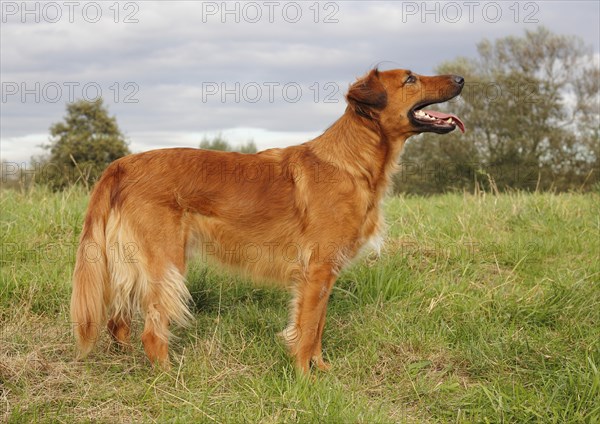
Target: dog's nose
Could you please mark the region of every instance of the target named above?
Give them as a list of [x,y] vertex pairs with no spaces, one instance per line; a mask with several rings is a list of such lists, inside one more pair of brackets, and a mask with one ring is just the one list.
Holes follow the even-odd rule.
[[462,87],[464,84],[464,78],[461,76],[454,75],[453,74],[452,79],[454,82]]

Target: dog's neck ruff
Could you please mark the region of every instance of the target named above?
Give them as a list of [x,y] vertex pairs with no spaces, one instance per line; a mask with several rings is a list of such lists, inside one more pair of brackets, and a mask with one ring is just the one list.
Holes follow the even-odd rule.
[[409,134],[397,136],[393,139],[382,132],[377,124],[355,114],[350,110],[346,110],[346,112],[320,136],[308,143],[311,149],[320,159],[357,178],[366,180],[372,192],[380,198],[389,185],[405,141],[409,136]]

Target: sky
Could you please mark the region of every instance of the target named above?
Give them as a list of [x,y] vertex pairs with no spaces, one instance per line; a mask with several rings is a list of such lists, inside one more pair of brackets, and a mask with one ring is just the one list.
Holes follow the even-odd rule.
[[422,74],[433,74],[437,65],[461,56],[476,58],[476,44],[485,38],[492,40],[508,36],[520,36],[543,25],[555,33],[579,36],[597,57],[599,50],[600,2],[594,1],[399,1],[391,2],[369,1],[259,1],[239,2],[147,1],[99,2],[69,1],[43,2],[1,1],[0,48],[1,109],[0,114],[0,152],[2,160],[23,164],[44,151],[40,146],[49,142],[49,126],[63,119],[68,101],[101,97],[126,137],[133,152],[176,146],[197,147],[203,138],[221,134],[234,145],[253,140],[260,149],[298,144],[319,135],[345,111],[344,95],[350,83],[378,64],[381,69],[404,68]]

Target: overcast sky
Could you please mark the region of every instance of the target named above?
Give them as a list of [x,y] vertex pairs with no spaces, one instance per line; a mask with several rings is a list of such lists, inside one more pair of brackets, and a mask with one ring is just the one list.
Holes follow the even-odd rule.
[[600,10],[598,1],[548,1],[382,2],[372,1],[294,2],[280,1],[236,2],[148,1],[126,2],[41,2],[1,1],[0,65],[2,88],[0,137],[2,160],[20,162],[42,152],[39,145],[48,141],[48,128],[64,116],[66,102],[82,98],[92,99],[101,94],[135,152],[170,146],[197,146],[203,137],[221,133],[234,144],[254,139],[260,149],[300,143],[316,136],[342,114],[345,107],[343,96],[349,84],[379,62],[382,69],[403,68],[430,75],[441,62],[461,56],[475,57],[477,44],[483,37],[491,40],[509,35],[521,35],[542,25],[557,33],[577,35],[598,54]]

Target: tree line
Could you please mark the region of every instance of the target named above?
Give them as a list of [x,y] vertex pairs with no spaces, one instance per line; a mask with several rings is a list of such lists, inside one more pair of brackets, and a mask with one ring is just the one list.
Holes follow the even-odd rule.
[[396,176],[394,188],[397,193],[430,194],[456,190],[564,190],[597,188],[600,180],[599,97],[600,69],[591,47],[586,47],[580,39],[571,36],[557,35],[542,27],[525,33],[523,37],[506,37],[493,42],[484,40],[477,44],[478,58],[459,58],[440,65],[436,72],[441,74],[452,73],[464,76],[467,83],[460,98],[443,107],[462,118],[467,126],[466,134],[453,133],[442,137],[426,134],[409,140],[401,160],[401,170]]
[[[394,177],[394,193],[426,195],[454,191],[555,190],[600,190],[600,68],[591,48],[576,37],[555,34],[541,27],[534,31],[527,31],[522,37],[510,36],[493,41],[483,40],[477,44],[477,58],[460,58],[438,65],[436,74],[461,74],[467,82],[460,98],[434,108],[451,111],[467,124],[466,134],[452,133],[441,137],[434,134],[425,134],[409,139],[400,161],[400,172]],[[51,126],[47,154],[33,159],[45,171],[34,177],[35,181],[58,190],[75,183],[91,186],[110,162],[130,153],[127,141],[117,125],[116,118],[111,116],[100,98],[94,102],[78,101],[67,105],[67,113],[63,121]],[[220,135],[210,139],[205,137],[199,144],[200,148],[248,153],[256,152],[256,144],[252,140],[240,146],[233,146]]]
[[[17,186],[30,183],[45,185],[54,190],[61,190],[75,184],[80,184],[90,188],[110,163],[119,158],[131,153],[127,140],[119,128],[115,117],[110,115],[101,98],[94,101],[79,100],[66,105],[67,112],[63,121],[53,124],[50,128],[50,142],[42,147],[47,150],[46,154],[32,158],[30,169],[17,175],[7,162],[3,162],[3,181],[8,174],[17,178],[12,181],[4,181],[4,186]],[[198,148],[226,151],[238,151],[244,153],[257,153],[256,143],[252,140],[237,146],[231,144],[219,134],[210,139],[204,136]]]

